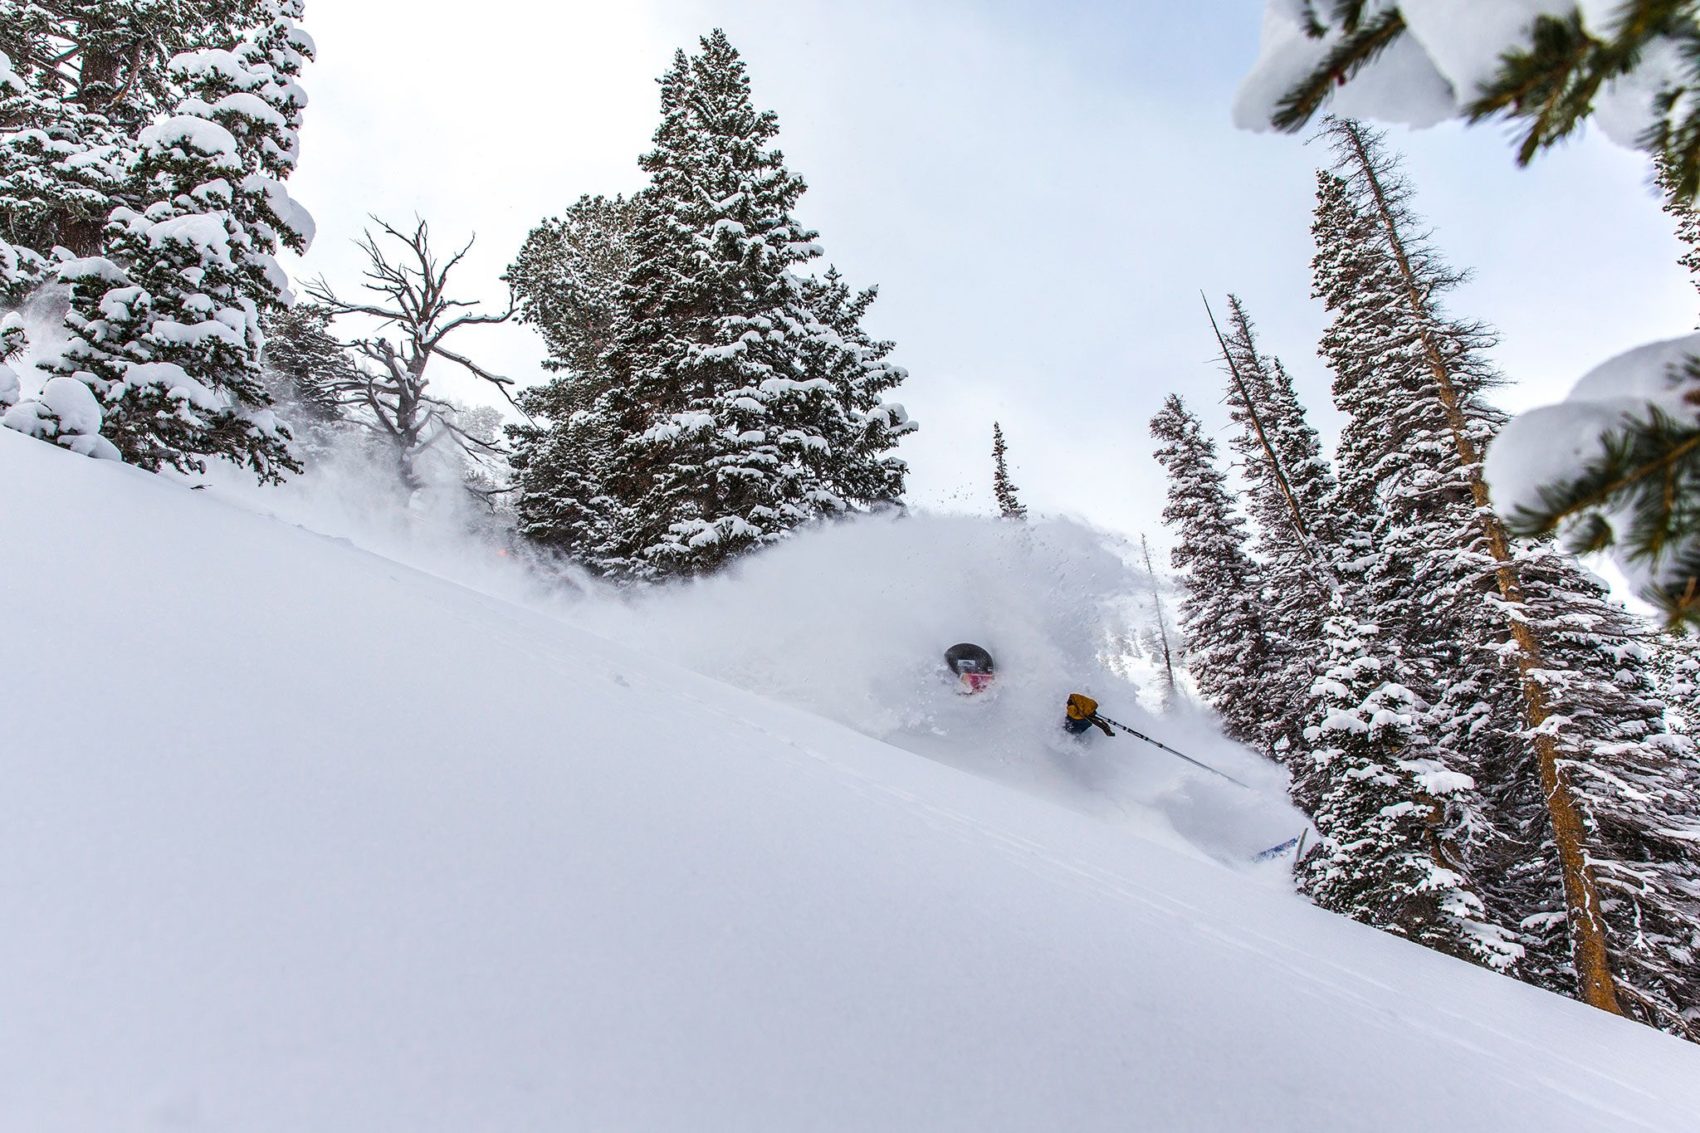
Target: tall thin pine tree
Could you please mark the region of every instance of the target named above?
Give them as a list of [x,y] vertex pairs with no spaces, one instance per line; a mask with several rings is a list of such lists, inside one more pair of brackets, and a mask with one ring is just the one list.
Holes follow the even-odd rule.
[[1229,296],[1229,327],[1221,342],[1229,378],[1226,402],[1239,429],[1232,442],[1247,483],[1247,508],[1256,527],[1255,549],[1267,577],[1264,618],[1273,651],[1281,658],[1270,691],[1269,715],[1289,723],[1277,742],[1283,752],[1295,749],[1308,691],[1325,651],[1324,619],[1331,613],[1342,613],[1333,542],[1345,524],[1333,515],[1334,475],[1294,390],[1292,380],[1278,359],[1260,352],[1251,320],[1237,296]]
[[1026,520],[1027,510],[1019,501],[1018,492],[1010,477],[1007,464],[1007,447],[1000,423],[994,422],[992,454],[994,463],[994,473],[993,482],[994,494],[1001,516],[1006,519]]
[[1225,475],[1218,467],[1215,446],[1204,436],[1199,422],[1178,397],[1171,395],[1151,422],[1152,435],[1159,443],[1155,456],[1168,473],[1168,501],[1162,516],[1177,534],[1170,561],[1186,580],[1187,594],[1181,605],[1180,618],[1191,672],[1206,701],[1219,713],[1230,736],[1272,755],[1275,737],[1264,710],[1264,694],[1275,664],[1262,615],[1263,573],[1248,553],[1244,521],[1234,508]]

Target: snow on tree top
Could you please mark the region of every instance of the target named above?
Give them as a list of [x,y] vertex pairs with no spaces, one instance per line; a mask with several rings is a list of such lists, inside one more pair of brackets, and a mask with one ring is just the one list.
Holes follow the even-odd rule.
[[263,194],[267,204],[279,221],[285,225],[301,239],[304,249],[311,245],[316,235],[316,223],[309,211],[293,198],[284,184],[275,178],[261,174],[251,174],[243,181],[243,190],[248,191],[258,190]]
[[225,260],[231,255],[231,235],[223,217],[215,213],[192,213],[151,222],[146,225],[146,237],[152,246],[158,247],[168,242],[186,243],[197,248],[203,256]]
[[254,67],[245,59],[233,51],[218,49],[202,49],[177,55],[168,64],[169,71],[182,78],[215,76],[237,83],[249,79]]
[[228,157],[232,166],[237,167],[238,143],[229,130],[215,122],[191,115],[175,115],[161,122],[144,128],[137,137],[144,151],[159,152],[178,148],[185,145],[193,148],[198,154],[213,157]]

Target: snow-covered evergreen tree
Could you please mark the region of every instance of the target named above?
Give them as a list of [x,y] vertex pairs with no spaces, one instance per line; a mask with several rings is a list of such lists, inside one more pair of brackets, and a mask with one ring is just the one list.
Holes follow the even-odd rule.
[[[771,146],[779,127],[774,113],[754,109],[744,63],[718,29],[702,41],[699,55],[679,53],[662,83],[662,117],[653,148],[640,162],[652,181],[637,200],[636,261],[622,298],[628,317],[610,357],[621,383],[607,416],[616,426],[618,442],[607,483],[628,506],[631,528],[620,533],[620,556],[638,574],[691,573],[710,569],[742,550],[771,541],[804,521],[897,495],[902,467],[882,455],[910,425],[899,408],[881,403],[876,392],[900,382],[903,373],[883,361],[884,347],[852,332],[872,293],[853,296],[839,284],[810,287],[796,272],[822,252],[793,213],[805,185]],[[860,452],[834,445],[839,433],[866,438]]]
[[0,0],[0,49],[6,61],[0,73],[0,238],[26,253],[29,262],[43,266],[56,245],[81,257],[100,253],[106,222],[115,207],[146,205],[134,195],[131,168],[137,156],[139,131],[171,110],[182,92],[167,64],[182,53],[226,47],[271,17],[263,0]]
[[877,286],[854,291],[834,266],[821,274],[798,276],[802,305],[817,328],[802,339],[794,365],[800,373],[831,384],[831,396],[815,404],[808,418],[792,426],[826,443],[823,450],[817,441],[806,446],[815,485],[797,485],[828,516],[861,507],[881,507],[899,501],[907,478],[907,463],[892,453],[901,438],[917,428],[901,405],[883,399],[907,378],[906,370],[887,361],[896,344],[873,338],[862,324],[878,295]]
[[[1336,485],[1332,467],[1297,395],[1292,378],[1278,358],[1260,351],[1253,324],[1239,297],[1230,295],[1226,348],[1231,361],[1227,402],[1240,432],[1233,445],[1255,490],[1248,507],[1259,527],[1266,551],[1308,559],[1311,542],[1325,548],[1336,535],[1337,518],[1330,510]],[[1325,565],[1312,568],[1326,572]]]
[[[1440,303],[1459,278],[1423,238],[1409,207],[1411,191],[1376,135],[1353,122],[1334,120],[1327,130],[1336,148],[1336,170],[1318,181],[1316,288],[1333,315],[1322,348],[1334,372],[1337,405],[1347,416],[1338,459],[1342,513],[1369,516],[1369,546],[1356,560],[1363,581],[1355,590],[1357,607],[1395,641],[1413,691],[1432,706],[1425,725],[1441,763],[1478,781],[1477,791],[1454,797],[1448,826],[1464,873],[1474,877],[1493,921],[1524,926],[1522,975],[1551,986],[1567,984],[1586,1001],[1680,1031],[1680,944],[1668,929],[1691,918],[1694,850],[1656,831],[1682,828],[1680,804],[1694,771],[1687,742],[1666,733],[1627,623],[1592,580],[1546,544],[1514,544],[1489,506],[1479,455],[1505,419],[1484,397],[1498,379],[1485,355],[1492,336],[1483,326],[1447,316]],[[1613,779],[1638,781],[1636,806],[1614,806],[1592,784]],[[1629,874],[1645,884],[1626,901],[1613,880]],[[1638,926],[1660,923],[1657,946]],[[1558,917],[1567,934],[1542,934]]]
[[1691,283],[1700,290],[1700,215],[1694,200],[1682,198],[1676,191],[1675,174],[1668,159],[1661,157],[1655,161],[1656,179],[1662,194],[1664,211],[1672,218],[1676,237],[1683,248],[1677,262],[1689,273]]
[[[1659,633],[1612,602],[1603,584],[1579,572],[1572,560],[1545,544],[1524,548],[1518,564],[1525,590],[1525,612],[1546,651],[1547,666],[1541,675],[1560,720],[1554,728],[1565,761],[1564,773],[1585,820],[1584,846],[1597,880],[1620,1008],[1641,1021],[1700,1042],[1700,851],[1700,761],[1692,739],[1675,729],[1658,683],[1651,645]],[[1515,829],[1526,839],[1542,838],[1547,878],[1563,869],[1552,848],[1544,799],[1551,780],[1524,754],[1521,773],[1509,781],[1524,785],[1513,797],[1522,806]],[[1553,929],[1545,952],[1555,960],[1555,979],[1574,987],[1560,888],[1549,881],[1544,888],[1529,887],[1550,902],[1544,919]]]
[[1345,86],[1368,116],[1427,125],[1453,115],[1475,121],[1498,118],[1513,127],[1519,165],[1572,136],[1598,111],[1607,135],[1660,157],[1670,166],[1673,186],[1684,200],[1700,193],[1700,111],[1686,95],[1700,83],[1700,54],[1693,50],[1700,19],[1700,0],[1618,0],[1564,3],[1521,0],[1454,8],[1397,0],[1269,0],[1261,87],[1240,109],[1242,125],[1259,116],[1282,130],[1298,131]]
[[1256,527],[1254,550],[1265,572],[1264,621],[1274,659],[1268,713],[1286,751],[1297,743],[1310,686],[1325,649],[1323,623],[1330,612],[1339,613],[1341,597],[1334,560],[1345,524],[1333,515],[1336,481],[1317,434],[1309,424],[1290,377],[1279,359],[1259,351],[1253,326],[1239,298],[1230,295],[1228,328],[1221,341],[1228,378],[1227,403],[1238,430],[1231,442],[1247,483],[1246,508]]
[[20,401],[15,374],[7,367],[0,374],[0,415],[0,426],[55,443],[86,456],[104,459],[120,459],[118,451],[108,439],[101,435],[102,409],[88,386],[72,378],[57,375],[46,380],[38,396]]
[[351,380],[358,377],[358,366],[331,328],[332,311],[317,303],[303,301],[265,313],[261,320],[264,342],[261,360],[263,382],[279,413],[289,422],[293,440],[302,453],[303,463],[310,466],[358,428],[350,420],[341,399]]
[[994,465],[993,490],[1000,514],[1004,519],[1023,520],[1027,517],[1027,509],[1020,503],[1017,489],[1010,477],[1007,464],[1007,447],[1000,423],[994,421],[992,454]]
[[612,396],[594,396],[594,378],[567,374],[522,391],[515,400],[531,420],[508,427],[517,495],[515,503],[519,533],[532,542],[552,549],[600,573],[620,574],[627,564],[620,542],[621,533],[636,526],[630,514],[633,505],[613,495],[605,481],[620,439],[611,409]]
[[[567,374],[581,383],[605,369],[603,356],[613,344],[622,320],[621,289],[634,266],[633,229],[639,218],[636,204],[623,197],[583,196],[560,217],[547,219],[530,232],[506,275],[519,305],[520,321],[537,329],[548,349],[547,368]],[[595,398],[581,394],[576,400],[587,407]]]
[[104,254],[67,261],[57,276],[71,287],[70,344],[42,362],[46,370],[87,383],[103,402],[103,431],[127,461],[152,469],[203,470],[208,456],[245,463],[264,481],[300,468],[288,446],[289,434],[273,412],[260,374],[261,314],[286,304],[290,296],[275,255],[281,245],[304,251],[312,224],[281,183],[295,165],[300,114],[306,100],[295,80],[312,45],[296,26],[300,0],[269,0],[257,6],[264,19],[230,49],[211,48],[179,54],[167,67],[179,95],[170,115],[139,130],[130,190],[141,205],[115,208],[103,234]]
[[1397,678],[1397,666],[1376,626],[1334,613],[1324,624],[1325,655],[1310,694],[1304,763],[1294,770],[1298,799],[1315,821],[1322,842],[1299,866],[1300,885],[1320,905],[1448,953],[1503,969],[1517,963],[1523,951],[1511,931],[1495,922],[1473,886],[1455,841],[1457,825],[1447,806],[1448,797],[1473,789],[1475,783],[1440,760],[1424,730],[1429,707]]
[[520,533],[532,541],[561,551],[596,570],[616,571],[620,560],[617,532],[629,529],[628,509],[604,489],[604,478],[616,448],[617,429],[611,406],[619,402],[614,371],[607,357],[626,316],[622,300],[624,283],[635,267],[633,229],[639,213],[634,203],[622,197],[585,196],[560,217],[546,220],[530,233],[506,276],[518,301],[522,321],[537,329],[550,351],[545,364],[556,376],[523,390],[516,398],[528,421],[508,426]]
[[1688,634],[1659,632],[1648,636],[1643,643],[1649,658],[1649,668],[1658,699],[1666,706],[1666,724],[1669,730],[1690,737],[1700,736],[1700,638]]
[[1263,576],[1260,567],[1247,553],[1248,536],[1228,490],[1226,475],[1218,468],[1215,446],[1203,433],[1199,420],[1172,394],[1151,422],[1152,435],[1159,443],[1155,455],[1168,474],[1167,504],[1162,515],[1176,536],[1170,559],[1188,587],[1179,614],[1190,670],[1205,700],[1221,715],[1228,735],[1273,755],[1277,732],[1266,712],[1265,694],[1271,677],[1272,652],[1262,615]]
[[355,365],[340,341],[331,332],[332,311],[319,304],[305,301],[268,313],[261,319],[265,338],[262,362],[268,389],[276,402],[288,409],[291,422],[326,424],[338,422],[343,416],[337,392],[339,385],[350,377]]

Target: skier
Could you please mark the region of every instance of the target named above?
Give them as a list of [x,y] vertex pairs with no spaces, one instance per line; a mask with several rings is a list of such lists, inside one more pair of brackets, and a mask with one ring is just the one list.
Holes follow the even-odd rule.
[[1096,726],[1108,736],[1114,736],[1111,726],[1097,715],[1098,704],[1095,700],[1081,693],[1070,693],[1067,699],[1063,727],[1069,734],[1077,736],[1082,735],[1090,728]]
[[947,667],[957,676],[960,683],[960,691],[967,695],[977,694],[990,687],[995,678],[995,663],[991,655],[982,647],[969,643],[960,643],[949,648],[944,655]]

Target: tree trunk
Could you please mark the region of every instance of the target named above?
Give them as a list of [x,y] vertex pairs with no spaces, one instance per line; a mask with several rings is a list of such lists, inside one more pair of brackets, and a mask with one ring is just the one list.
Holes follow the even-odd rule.
[[[1618,999],[1595,876],[1586,859],[1586,821],[1561,766],[1557,738],[1541,730],[1553,713],[1540,673],[1544,666],[1541,644],[1525,620],[1513,613],[1506,620],[1516,650],[1515,661],[1535,758],[1559,856],[1579,994],[1585,1002],[1615,1014],[1624,1014]],[[1356,123],[1341,124],[1370,188],[1405,288],[1405,297],[1420,330],[1425,358],[1435,382],[1459,458],[1466,468],[1472,500],[1495,567],[1495,582],[1507,607],[1522,607],[1524,599],[1507,532],[1492,510],[1487,486],[1480,473],[1481,455],[1469,435],[1466,418],[1443,355],[1428,325],[1430,313],[1399,233],[1397,222]]]
[[[112,101],[117,91],[122,60],[116,53],[103,50],[87,50],[83,53],[75,98],[86,110],[98,112],[104,110]],[[66,211],[56,217],[53,227],[57,241],[78,256],[95,256],[102,251],[102,236],[107,219],[105,215],[90,216]]]
[[1145,535],[1141,533],[1141,544],[1145,562],[1151,582],[1155,613],[1157,617],[1165,667],[1167,700],[1170,706],[1177,700],[1177,686],[1174,672],[1170,645],[1167,633],[1157,578],[1150,557]]

